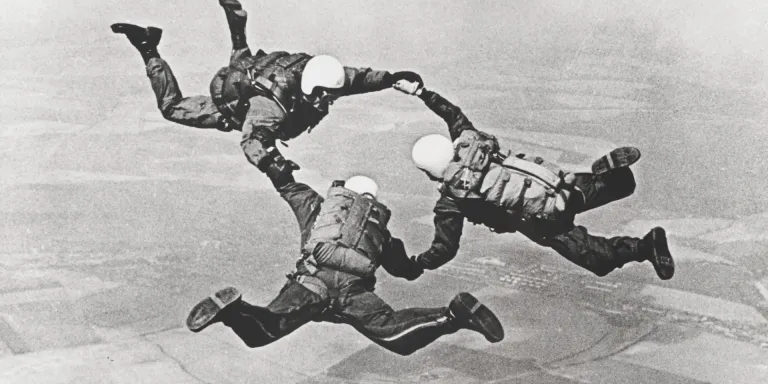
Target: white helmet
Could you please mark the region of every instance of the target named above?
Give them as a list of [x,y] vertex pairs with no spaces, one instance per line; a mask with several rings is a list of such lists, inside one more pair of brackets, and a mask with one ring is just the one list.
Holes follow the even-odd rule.
[[426,172],[435,179],[442,179],[443,173],[454,156],[454,149],[453,144],[450,139],[445,136],[438,134],[431,134],[418,139],[412,148],[412,158],[417,168]]
[[357,193],[361,195],[368,194],[372,197],[376,199],[379,190],[378,185],[370,178],[365,176],[359,175],[351,177],[345,182],[344,187]]
[[301,78],[301,89],[304,94],[309,95],[314,91],[315,87],[323,87],[331,89],[337,89],[344,86],[346,77],[344,67],[336,58],[326,55],[318,55],[309,60],[303,70]]

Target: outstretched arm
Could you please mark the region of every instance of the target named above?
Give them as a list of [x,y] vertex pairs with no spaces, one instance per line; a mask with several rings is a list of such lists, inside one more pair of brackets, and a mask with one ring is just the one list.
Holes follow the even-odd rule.
[[405,79],[419,83],[423,82],[418,74],[409,71],[397,72],[393,74],[387,71],[375,70],[368,68],[357,68],[345,67],[346,80],[342,93],[343,96],[361,94],[378,91],[391,88],[395,82]]
[[434,222],[435,226],[435,234],[430,249],[416,256],[409,257],[401,240],[393,237],[385,250],[381,265],[389,274],[409,280],[414,280],[423,274],[424,270],[431,270],[436,269],[453,259],[458,252],[460,239],[462,235],[464,218],[453,200],[442,196],[438,201],[434,210],[435,214]]
[[345,96],[373,92],[389,88],[392,84],[391,79],[391,74],[386,71],[374,70],[370,68],[355,68],[345,67],[345,71],[346,79],[342,94]]
[[[262,97],[253,97],[248,100],[249,105],[242,126],[242,134],[241,147],[248,161],[262,172],[266,173],[274,166],[282,167],[287,161],[276,147],[276,141],[279,137],[277,133],[285,120],[285,114],[276,103],[269,99]],[[296,163],[291,163],[297,169]]]
[[436,92],[428,90],[418,83],[403,80],[395,83],[394,88],[404,93],[418,96],[427,106],[431,110],[446,122],[448,126],[451,140],[456,140],[464,130],[476,130],[472,123],[462,111],[459,107],[453,104]]
[[455,201],[446,196],[441,196],[437,202],[433,211],[435,213],[434,220],[434,226],[435,230],[433,240],[429,249],[422,253],[414,257],[414,261],[422,268],[430,270],[436,269],[452,260],[458,252],[463,231],[464,217],[455,202]]
[[409,257],[405,249],[404,244],[399,238],[392,237],[389,242],[385,247],[382,260],[381,265],[390,275],[410,280],[414,280],[423,274],[423,268],[419,264],[415,262],[415,258]]

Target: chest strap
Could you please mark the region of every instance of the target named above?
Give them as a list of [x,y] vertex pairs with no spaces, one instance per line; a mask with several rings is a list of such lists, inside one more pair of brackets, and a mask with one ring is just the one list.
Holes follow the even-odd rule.
[[254,77],[252,72],[250,70],[248,74],[252,84],[262,92],[264,96],[268,97],[277,103],[281,110],[286,114],[293,111],[294,107],[293,102],[294,101],[287,93],[282,90],[274,80],[274,74],[270,75],[270,78],[266,78],[260,75]]

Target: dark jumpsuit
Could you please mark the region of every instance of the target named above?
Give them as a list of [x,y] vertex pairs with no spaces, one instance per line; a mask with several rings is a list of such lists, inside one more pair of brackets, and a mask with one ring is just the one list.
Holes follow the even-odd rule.
[[[273,99],[262,96],[255,96],[249,99],[250,106],[243,123],[241,146],[249,162],[256,166],[266,154],[265,149],[275,145],[275,139],[286,141],[296,137],[320,122],[325,114],[313,115],[312,117],[287,115]],[[222,128],[221,115],[209,94],[183,97],[176,79],[168,63],[159,57],[149,58],[146,67],[148,76],[157,100],[157,105],[165,119],[183,125],[200,128]],[[386,89],[392,86],[392,75],[386,71],[373,70],[369,68],[355,68],[345,67],[346,80],[341,92],[342,96],[361,94]],[[252,56],[251,50],[247,47],[242,49],[233,50],[230,59],[230,63],[244,57]],[[258,139],[263,136],[261,130],[269,130],[271,139]],[[260,49],[255,55],[265,54]],[[298,89],[293,92],[302,93]]]
[[[556,223],[548,222],[535,222],[524,228],[510,228],[520,232],[543,246],[551,248],[567,259],[599,276],[603,276],[631,261],[642,261],[646,259],[639,248],[641,239],[625,236],[606,238],[589,234],[587,228],[573,224],[573,220],[576,214],[596,208],[631,195],[635,188],[635,181],[631,170],[627,167],[617,169],[602,175],[587,173],[575,174],[575,186],[580,192],[581,197],[569,202],[570,217],[566,220]],[[442,194],[434,208],[434,219],[435,233],[433,242],[428,250],[415,257],[415,262],[424,269],[435,269],[445,264],[455,257],[458,251],[465,217],[471,222],[488,224],[497,223],[503,228],[508,216],[505,211],[484,201],[476,200],[458,200]],[[460,109],[438,94],[425,89],[420,96],[427,106],[447,123],[452,140],[456,140],[463,130],[477,130]]]
[[[403,355],[408,355],[422,348],[440,337],[458,331],[447,319],[448,308],[410,308],[396,311],[374,293],[375,277],[363,278],[320,266],[314,276],[322,281],[327,289],[335,292],[329,295],[322,295],[300,283],[301,277],[310,274],[299,266],[297,276],[291,276],[275,299],[264,308],[243,302],[229,307],[222,323],[229,327],[250,347],[259,347],[273,342],[311,321],[325,321],[348,324],[374,342],[393,352]],[[291,206],[299,225],[302,249],[309,238],[312,226],[319,213],[324,199],[309,186],[293,181],[291,176],[287,182],[274,182],[280,195]],[[413,267],[400,240],[394,238],[381,254],[382,266],[387,272],[397,277],[409,275],[410,271],[402,270]],[[315,252],[333,252],[337,244],[322,244]]]

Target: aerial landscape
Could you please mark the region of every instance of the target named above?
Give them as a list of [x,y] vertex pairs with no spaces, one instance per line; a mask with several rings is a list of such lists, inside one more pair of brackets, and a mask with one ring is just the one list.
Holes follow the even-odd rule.
[[[578,216],[578,222],[598,234],[642,236],[655,225],[665,226],[678,269],[673,280],[660,281],[649,263],[634,263],[600,278],[516,234],[498,235],[467,222],[459,253],[452,262],[411,282],[379,272],[376,293],[396,308],[440,306],[460,291],[471,292],[497,313],[507,335],[501,343],[489,344],[475,333],[452,334],[409,356],[397,356],[343,325],[312,322],[274,344],[253,350],[220,324],[195,335],[183,323],[192,305],[221,287],[237,286],[249,302],[266,304],[281,287],[299,255],[299,231],[290,209],[265,177],[247,162],[240,147],[240,133],[187,128],[167,121],[159,113],[140,58],[108,25],[122,20],[164,28],[159,51],[173,67],[184,94],[205,94],[214,71],[227,64],[230,48],[224,17],[216,1],[10,0],[0,18],[0,34],[5,60],[0,61],[0,189],[0,383],[621,383],[768,383],[768,156],[768,5],[753,0],[593,1],[316,1],[241,1],[249,12],[249,45],[263,49],[332,54],[351,66],[419,72],[426,85],[458,104],[477,127],[496,135],[505,146],[581,170],[616,146],[635,145],[644,153],[634,168],[638,186],[633,196]],[[445,124],[419,102],[392,89],[337,101],[331,114],[309,133],[280,146],[279,150],[302,166],[293,176],[322,192],[335,180],[361,172],[378,181],[380,197],[392,210],[390,229],[413,255],[427,249],[433,236],[432,209],[440,192],[411,162],[411,146],[421,135],[446,132]]]

